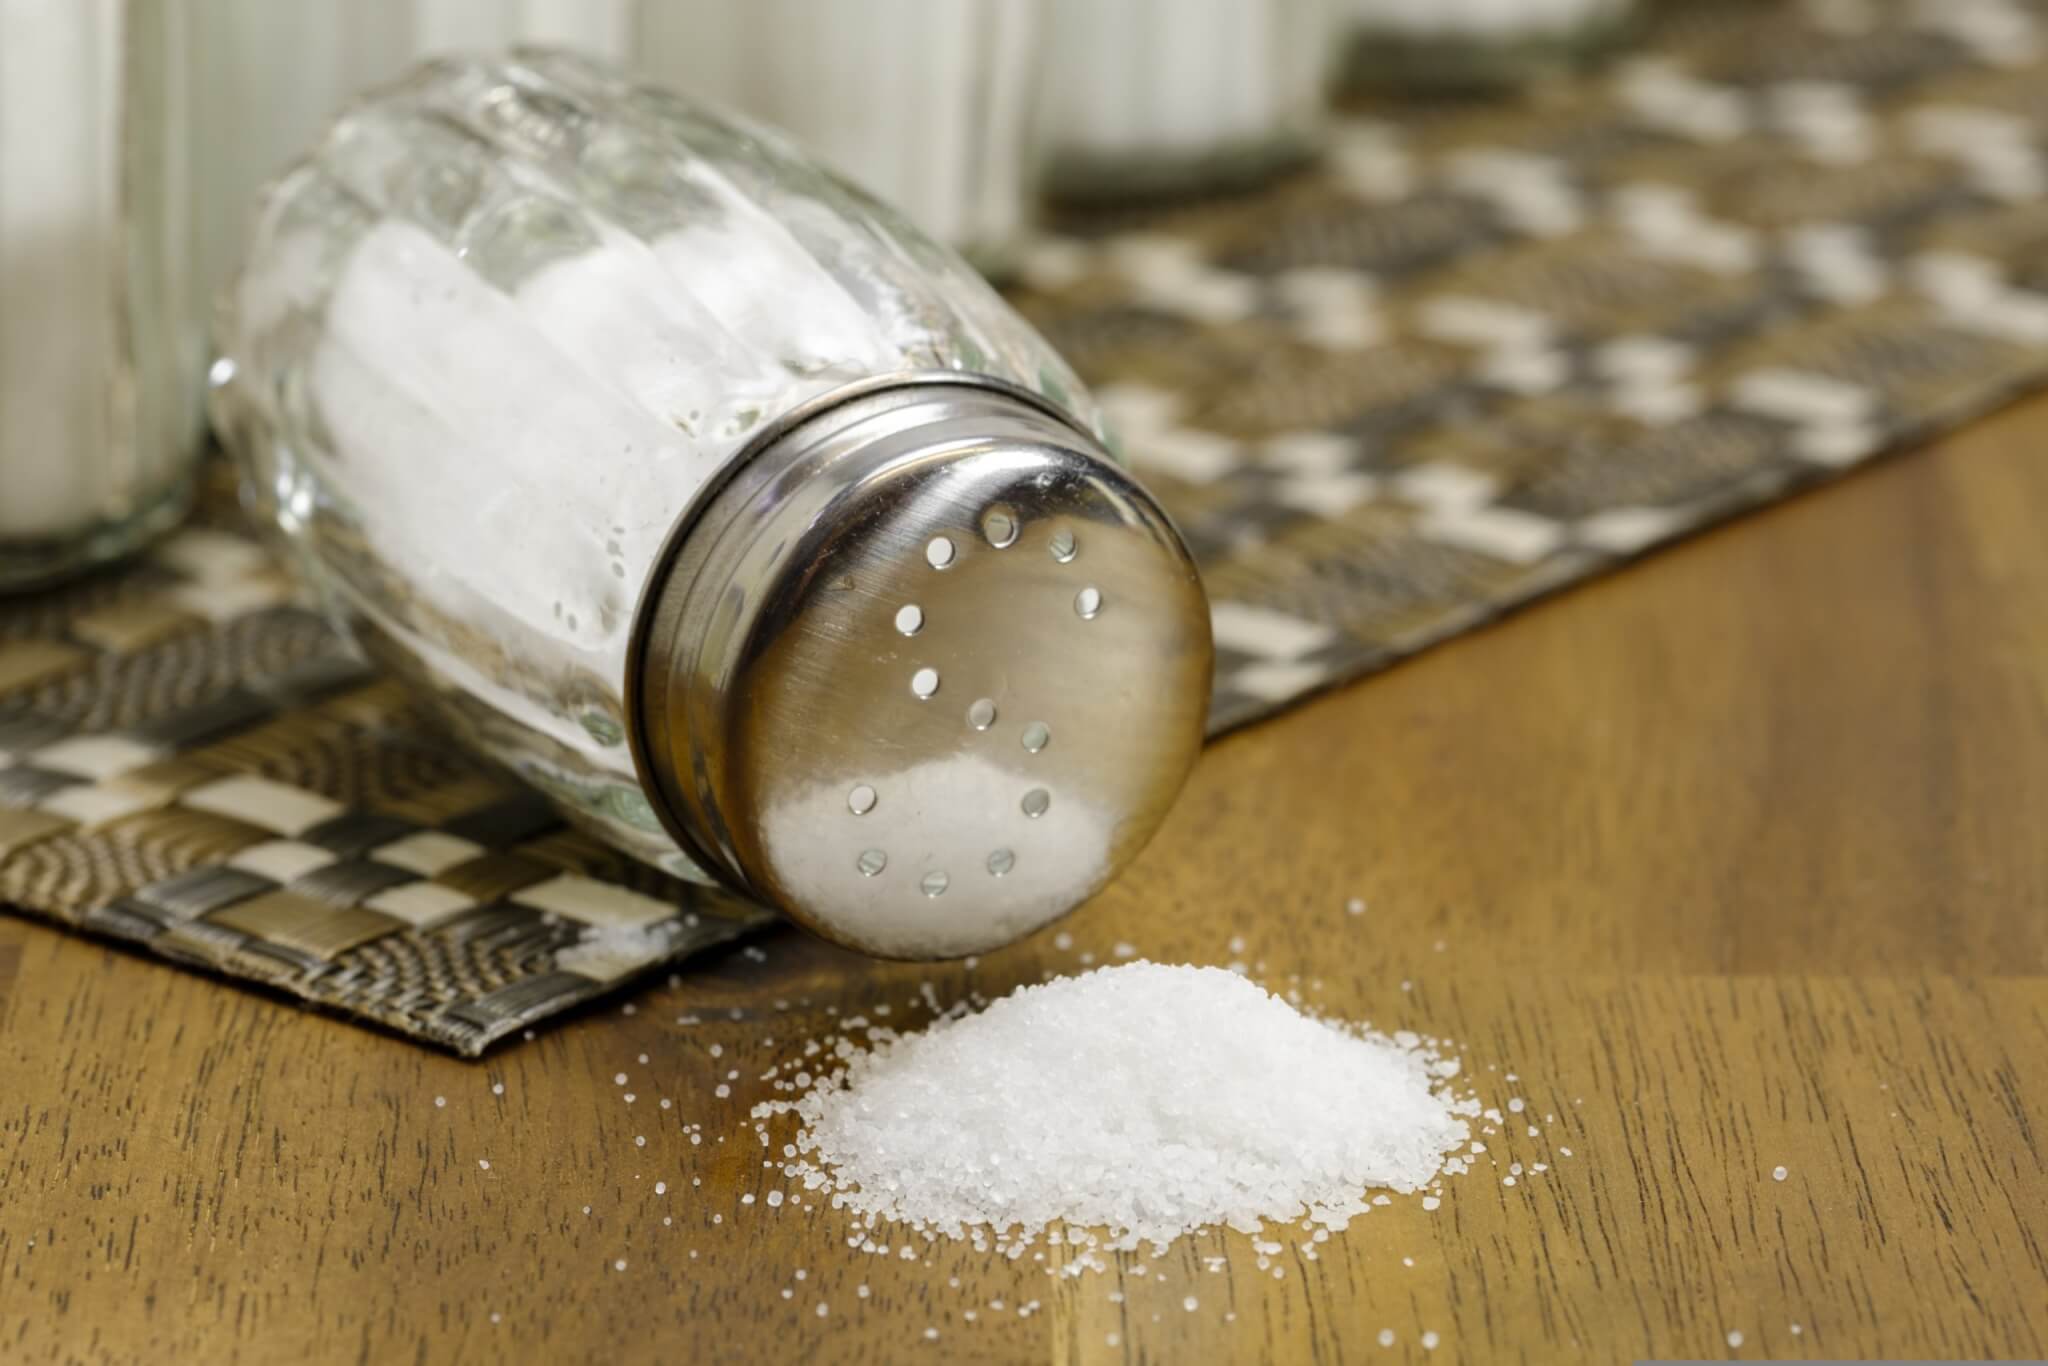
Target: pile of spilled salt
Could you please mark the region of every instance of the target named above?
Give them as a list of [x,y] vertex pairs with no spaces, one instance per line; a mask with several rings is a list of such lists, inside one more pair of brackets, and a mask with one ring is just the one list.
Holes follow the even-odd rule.
[[1012,1256],[1050,1225],[1106,1230],[1112,1246],[1126,1250],[1218,1224],[1254,1233],[1267,1221],[1304,1219],[1335,1229],[1367,1210],[1373,1187],[1412,1193],[1437,1176],[1449,1151],[1465,1143],[1477,1101],[1454,1099],[1445,1089],[1459,1067],[1412,1034],[1378,1037],[1307,1017],[1250,981],[1226,970],[1138,961],[1023,989],[978,1014],[951,1014],[920,1035],[878,1034],[868,1053],[841,1043],[842,1068],[797,1100],[757,1106],[756,1119],[793,1111],[803,1123],[784,1172],[855,1213],[953,1237],[996,1235]]

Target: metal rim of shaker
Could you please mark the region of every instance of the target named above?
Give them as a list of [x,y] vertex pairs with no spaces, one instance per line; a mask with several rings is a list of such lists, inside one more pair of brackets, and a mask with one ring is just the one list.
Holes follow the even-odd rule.
[[747,465],[796,429],[840,407],[897,389],[941,385],[982,389],[1014,398],[1060,421],[1094,447],[1102,441],[1074,415],[1049,398],[1012,381],[974,371],[908,370],[866,377],[804,400],[747,439],[681,510],[643,574],[626,651],[622,698],[627,742],[636,780],[663,830],[696,866],[750,897],[760,898],[745,874],[695,836],[670,806],[655,780],[642,720],[642,680],[660,594],[652,589],[663,582],[693,528]]

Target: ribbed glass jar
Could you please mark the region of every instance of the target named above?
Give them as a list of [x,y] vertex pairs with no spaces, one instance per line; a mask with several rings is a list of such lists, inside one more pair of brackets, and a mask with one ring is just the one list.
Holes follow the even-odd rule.
[[1046,12],[1044,0],[866,0],[640,0],[634,61],[652,78],[692,96],[712,100],[781,127],[837,169],[898,208],[929,235],[956,248],[985,273],[1000,274],[1010,266],[1030,224],[1036,177],[1032,116]]
[[187,181],[189,117],[180,4],[143,0],[0,0],[0,589],[36,587],[124,554],[177,520],[187,506],[200,439],[203,356],[187,263],[191,250],[190,196]]
[[1338,0],[1338,42],[1343,55],[1342,80],[1355,89],[1481,91],[1524,84],[1568,71],[1612,45],[1628,31],[1636,7],[1633,0]]
[[959,258],[771,133],[563,52],[533,52],[506,62],[458,59],[435,63],[350,111],[268,197],[225,316],[216,419],[247,463],[256,500],[287,534],[314,583],[370,651],[430,689],[469,739],[554,797],[573,818],[656,865],[692,874],[636,781],[622,687],[642,579],[678,518],[749,443],[808,400],[882,374],[957,372],[1012,383],[1095,425],[1086,397],[1064,362]]
[[1323,124],[1329,31],[1324,0],[1054,0],[1042,115],[1049,190],[1063,199],[1112,199],[1229,189],[1249,185],[1297,165],[1313,153]]

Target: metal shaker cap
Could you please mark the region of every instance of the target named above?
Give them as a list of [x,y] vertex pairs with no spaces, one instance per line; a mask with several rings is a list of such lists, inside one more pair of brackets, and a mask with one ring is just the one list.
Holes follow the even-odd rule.
[[1208,605],[1190,554],[1160,507],[1075,421],[1042,398],[992,379],[941,373],[877,380],[827,396],[780,423],[677,523],[643,590],[626,680],[630,739],[643,785],[670,835],[708,871],[832,939],[881,956],[939,959],[1009,944],[1073,909],[1135,856],[1159,826],[1200,749],[1213,661]]

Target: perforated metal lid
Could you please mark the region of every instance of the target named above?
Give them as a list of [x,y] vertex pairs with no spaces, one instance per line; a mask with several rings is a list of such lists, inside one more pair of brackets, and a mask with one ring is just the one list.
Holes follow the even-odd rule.
[[829,937],[878,955],[921,958],[966,955],[1016,940],[1075,907],[1133,857],[1158,827],[1200,748],[1212,663],[1208,606],[1189,553],[1158,505],[1069,418],[1040,398],[991,380],[947,375],[893,381],[844,392],[798,415],[677,528],[644,593],[628,687],[634,749],[644,783],[670,834],[708,869]]

